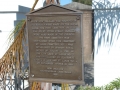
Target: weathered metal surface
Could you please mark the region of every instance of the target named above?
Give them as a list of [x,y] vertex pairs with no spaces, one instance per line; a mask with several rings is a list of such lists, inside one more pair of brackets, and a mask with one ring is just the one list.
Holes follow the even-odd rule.
[[82,49],[81,22],[81,15],[76,14],[69,14],[63,15],[65,16],[59,14],[59,15],[52,14],[47,16],[42,14],[42,16],[33,14],[27,16],[27,22],[28,36],[29,50],[30,70],[30,80],[35,80],[49,82],[56,82],[60,83],[64,82],[75,83],[79,83],[83,81],[83,70],[82,53]]

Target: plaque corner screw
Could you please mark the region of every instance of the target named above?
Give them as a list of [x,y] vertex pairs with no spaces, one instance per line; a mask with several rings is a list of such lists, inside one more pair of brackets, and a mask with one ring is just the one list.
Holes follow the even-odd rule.
[[80,20],[80,17],[78,15],[76,19],[79,20]]
[[31,75],[31,77],[34,77],[34,75]]
[[31,21],[31,19],[28,19],[28,21]]
[[81,77],[79,75],[78,79],[81,80]]

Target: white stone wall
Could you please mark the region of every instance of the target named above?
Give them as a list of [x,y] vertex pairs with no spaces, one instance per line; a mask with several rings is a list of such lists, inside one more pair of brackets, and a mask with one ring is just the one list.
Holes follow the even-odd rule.
[[[26,7],[27,7],[31,8],[33,5],[35,1],[36,0],[0,0],[0,30],[3,32],[0,32],[0,58],[3,56],[7,49],[8,43],[6,43],[8,36],[11,30],[13,30],[14,26],[14,21],[19,20],[21,20],[23,16],[23,13],[16,13],[19,12],[19,5]],[[43,5],[44,0],[39,0],[37,4],[36,9],[42,7]],[[17,16],[18,14],[19,18]]]
[[8,45],[7,40],[7,39],[10,33],[10,32],[14,27],[14,22],[13,22],[16,18],[16,14],[12,13],[6,14],[1,14],[0,12],[0,30],[3,32],[0,32],[0,58],[1,58],[7,49],[7,43]]
[[[108,84],[110,82],[115,79],[120,77],[120,7],[120,0],[93,0],[93,2],[92,6],[94,10],[94,85],[96,86],[100,86]],[[111,7],[111,11],[110,9]]]

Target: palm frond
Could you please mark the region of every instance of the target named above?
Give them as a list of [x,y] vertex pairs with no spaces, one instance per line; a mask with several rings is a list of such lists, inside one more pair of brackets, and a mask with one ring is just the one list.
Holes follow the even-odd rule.
[[14,40],[18,34],[21,29],[23,24],[24,24],[25,20],[21,20],[10,33],[8,37],[7,42],[8,48],[14,41]]

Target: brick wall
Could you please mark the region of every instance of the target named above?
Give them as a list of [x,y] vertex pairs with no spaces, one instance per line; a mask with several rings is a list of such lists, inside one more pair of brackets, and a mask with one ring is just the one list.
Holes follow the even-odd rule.
[[92,41],[93,43],[92,38],[92,10],[82,10],[83,14],[83,28],[82,26],[83,30],[83,45],[84,53],[83,51],[84,55],[84,62],[87,63],[94,61],[92,59],[93,54],[92,50],[93,52],[92,47]]

